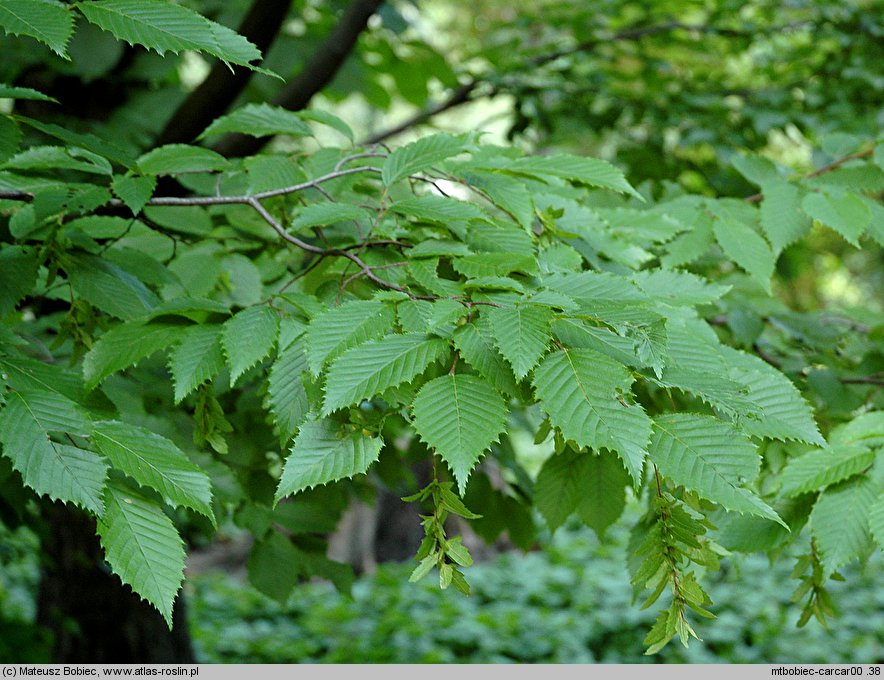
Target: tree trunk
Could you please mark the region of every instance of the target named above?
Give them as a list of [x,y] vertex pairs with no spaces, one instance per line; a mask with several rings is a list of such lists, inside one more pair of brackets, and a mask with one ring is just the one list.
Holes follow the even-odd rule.
[[161,615],[112,574],[103,558],[94,520],[86,514],[59,503],[45,506],[46,527],[42,540],[43,565],[39,587],[37,621],[54,635],[53,660],[57,663],[195,663],[186,619],[183,597],[180,593],[173,611],[173,630],[169,630]]

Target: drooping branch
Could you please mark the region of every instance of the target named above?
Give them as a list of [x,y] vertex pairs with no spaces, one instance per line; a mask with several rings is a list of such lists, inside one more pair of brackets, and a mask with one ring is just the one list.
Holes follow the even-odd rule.
[[[314,96],[330,83],[353,50],[360,35],[365,29],[370,18],[383,5],[383,0],[353,0],[335,27],[304,66],[299,75],[289,81],[282,91],[272,100],[272,104],[294,111],[303,110]],[[270,139],[266,137],[258,138],[237,134],[223,137],[214,148],[220,153],[228,157],[239,157],[257,153]]]
[[[246,86],[255,71],[238,65],[232,69],[218,61],[203,82],[188,96],[171,117],[153,144],[159,146],[171,143],[190,143],[215,119],[224,113]],[[251,41],[265,55],[277,36],[293,0],[255,0],[236,31]]]

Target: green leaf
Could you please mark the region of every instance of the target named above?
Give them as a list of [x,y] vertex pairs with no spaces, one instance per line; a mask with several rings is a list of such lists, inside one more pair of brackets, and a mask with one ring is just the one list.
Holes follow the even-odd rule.
[[270,307],[263,305],[244,309],[232,317],[223,324],[221,341],[230,367],[230,380],[232,385],[248,369],[269,355],[276,343],[279,330],[279,318],[276,312]]
[[391,212],[446,227],[454,234],[461,238],[465,237],[468,221],[488,219],[484,212],[476,205],[455,199],[441,196],[426,195],[395,202],[387,209]]
[[111,184],[114,194],[137,216],[152,196],[157,184],[156,176],[115,175]]
[[328,371],[322,415],[326,415],[340,408],[355,404],[379,394],[389,388],[408,382],[421,373],[431,364],[441,359],[447,353],[447,342],[437,338],[428,338],[422,334],[407,334],[403,335],[389,335],[380,340],[366,342],[345,352],[332,363]]
[[86,355],[83,362],[84,377],[87,390],[91,390],[110,375],[135,364],[142,359],[179,341],[187,326],[167,323],[151,323],[129,322],[113,328],[100,337]]
[[93,452],[51,440],[51,432],[83,435],[88,433],[91,427],[87,414],[72,401],[54,391],[30,391],[9,392],[5,395],[6,405],[0,412],[0,441],[4,455],[11,460],[13,468],[20,472],[25,485],[51,498],[73,503],[99,516],[104,510],[102,496],[108,468],[103,459]]
[[[72,14],[62,3],[51,0],[0,0],[0,25],[7,34],[29,36],[49,46],[52,51],[65,59],[69,59],[66,50],[67,44],[73,32],[74,22]],[[8,95],[0,94],[2,98]]]
[[214,520],[211,504],[212,497],[211,482],[204,472],[190,461],[184,453],[170,440],[139,426],[115,421],[100,421],[95,424],[91,437],[99,451],[107,457],[114,467],[127,474],[140,484],[155,489],[168,501],[177,506],[188,507]]
[[593,529],[601,539],[604,535],[606,529],[619,519],[625,507],[626,499],[625,488],[629,483],[629,477],[621,462],[614,453],[602,451],[597,455],[588,455],[588,466],[586,480],[582,487],[577,506],[577,512],[585,524]]
[[302,576],[304,567],[304,554],[277,531],[273,531],[265,538],[255,543],[249,556],[247,565],[249,582],[259,591],[281,603],[286,603],[292,590]]
[[461,356],[467,363],[501,392],[508,395],[515,396],[518,391],[518,385],[511,368],[494,345],[492,334],[489,325],[480,318],[477,322],[466,324],[455,331],[453,338],[454,344]]
[[846,481],[827,489],[821,493],[811,513],[811,529],[821,555],[821,561],[828,575],[853,560],[863,555],[871,546],[869,530],[869,514],[877,499],[879,491],[874,479],[861,477],[854,480]]
[[602,188],[606,188],[644,200],[640,194],[629,184],[620,170],[606,161],[600,159],[566,154],[559,154],[552,156],[527,156],[506,162],[502,169],[508,172],[529,174],[541,177],[549,176],[562,178],[572,182]]
[[137,165],[141,172],[147,175],[166,175],[218,171],[226,169],[229,163],[223,156],[211,150],[184,144],[169,144],[149,151],[138,158]]
[[286,443],[306,418],[309,408],[308,399],[303,379],[307,369],[307,362],[303,340],[298,340],[283,350],[271,368],[268,381],[268,390],[270,410],[273,415],[281,440]]
[[133,45],[137,44],[156,51],[161,55],[168,51],[178,54],[181,50],[193,50],[215,56],[223,62],[249,66],[251,62],[261,58],[261,53],[253,44],[230,29],[209,20],[189,9],[164,0],[102,0],[77,3],[76,8],[92,23]]
[[468,150],[470,146],[464,139],[444,133],[440,133],[424,137],[393,151],[385,161],[382,170],[382,181],[387,186],[408,176],[427,169],[439,162]]
[[140,596],[152,604],[161,614],[171,630],[173,603],[184,577],[185,555],[184,544],[173,523],[159,506],[120,484],[110,483],[105,495],[106,511],[99,519],[97,529],[106,558],[113,572]]
[[130,320],[147,315],[159,302],[159,298],[136,277],[123,269],[101,257],[83,254],[81,255],[66,255],[63,260],[63,265],[76,296],[85,300],[97,308],[122,320]]
[[756,155],[734,155],[731,159],[732,165],[749,181],[756,185],[764,187],[766,184],[778,181],[782,181],[775,165],[769,159]]
[[348,124],[340,118],[326,111],[311,109],[307,110],[298,111],[296,115],[305,120],[312,121],[331,128],[339,132],[344,136],[353,144],[355,136],[352,130]]
[[489,277],[501,277],[513,272],[532,274],[537,273],[537,266],[535,257],[502,252],[500,253],[486,253],[474,254],[454,259],[452,265],[454,269],[466,277],[470,278]]
[[859,247],[859,239],[871,221],[871,211],[858,195],[842,192],[833,192],[815,192],[807,194],[804,198],[801,205],[805,213],[841,234],[852,245]]
[[810,230],[811,222],[801,210],[800,192],[796,187],[782,180],[777,180],[763,184],[762,188],[764,199],[760,207],[760,216],[761,226],[773,247],[775,254],[805,235]]
[[109,175],[113,172],[110,163],[103,157],[85,149],[74,146],[67,147],[53,146],[34,146],[20,152],[3,163],[2,167],[9,169],[30,170],[46,173],[54,169],[65,169],[74,170],[90,174]]
[[775,257],[766,241],[750,227],[740,222],[729,219],[715,219],[713,227],[715,237],[725,254],[762,286],[766,292],[771,293],[770,281],[775,265]]
[[638,358],[635,352],[635,340],[618,335],[605,328],[592,326],[582,320],[569,318],[555,319],[552,323],[552,330],[559,341],[571,348],[581,348],[595,350],[625,365],[639,365]]
[[824,447],[825,441],[820,434],[809,406],[795,386],[788,378],[758,357],[721,345],[718,350],[723,357],[731,379],[745,386],[748,391],[746,396],[754,406],[757,413],[741,420],[741,427],[751,435],[786,440],[792,439]]
[[329,202],[310,205],[300,209],[291,225],[291,229],[296,232],[315,226],[329,226],[339,222],[346,222],[356,220],[364,220],[368,218],[368,212],[357,206],[349,204]]
[[534,503],[553,532],[576,510],[591,482],[590,461],[594,454],[584,451],[575,451],[567,447],[563,452],[553,455],[545,461],[537,477],[534,488]]
[[275,494],[275,504],[288,495],[297,493],[302,490],[366,472],[377,459],[383,444],[382,438],[365,436],[360,432],[341,432],[339,424],[327,419],[317,421],[309,421],[303,424],[291,448],[291,452],[285,463],[281,479]]
[[535,366],[547,348],[551,339],[550,322],[554,314],[549,307],[530,303],[525,303],[512,307],[492,307],[482,312],[488,317],[495,343],[512,367],[517,378],[521,379]]
[[855,444],[872,448],[884,446],[884,411],[869,411],[859,415],[848,422],[837,426],[830,431],[829,438],[832,446]]
[[789,462],[781,474],[781,492],[787,496],[794,496],[803,493],[820,490],[846,479],[862,471],[873,464],[875,459],[875,452],[856,445],[835,446],[831,449],[820,449],[809,452]]
[[688,305],[692,306],[711,303],[719,299],[730,290],[730,286],[714,284],[701,277],[689,272],[662,269],[639,272],[633,275],[633,279],[643,292],[651,298],[676,306]]
[[599,353],[586,349],[559,350],[547,356],[535,370],[534,384],[543,409],[550,417],[550,422],[561,431],[565,438],[575,441],[580,447],[607,448],[618,453],[637,488],[641,481],[643,462],[647,454],[646,448],[651,432],[651,422],[640,405],[620,401],[629,393],[633,378],[623,365]]
[[13,310],[19,301],[32,291],[36,283],[39,266],[37,255],[31,249],[19,246],[9,246],[0,251],[0,319]]
[[213,121],[197,139],[229,133],[239,133],[259,137],[278,135],[303,136],[312,136],[312,129],[302,121],[299,114],[280,107],[264,104],[249,104],[229,114],[220,117]]
[[505,428],[508,408],[499,393],[485,381],[475,376],[456,374],[442,376],[427,382],[418,393],[413,404],[414,428],[426,444],[435,450],[448,465],[457,480],[461,496],[465,491],[470,472],[486,450]]
[[[9,85],[4,83],[0,83],[0,98],[7,99],[29,100],[40,101],[46,101],[58,103],[56,99],[34,89],[26,87],[21,87]],[[6,0],[3,4],[7,4],[10,0]]]
[[393,307],[380,301],[370,300],[361,300],[348,302],[321,313],[312,320],[306,330],[306,344],[308,365],[313,375],[318,375],[325,363],[339,356],[345,351],[365,341],[381,337],[393,326],[395,315]]
[[224,367],[224,358],[221,348],[221,327],[217,325],[199,325],[185,332],[179,345],[169,353],[169,369],[172,375],[174,386],[174,400],[177,405],[188,395],[220,372]]
[[754,481],[760,468],[760,458],[754,444],[730,425],[710,416],[691,414],[671,414],[656,418],[650,450],[650,457],[662,474],[674,482],[696,492],[701,496],[729,510],[764,517],[785,525],[776,512],[753,493],[741,486],[744,481]]
[[880,549],[884,549],[884,493],[879,493],[877,500],[871,506],[869,512],[869,522],[870,532]]
[[523,182],[511,177],[489,172],[463,172],[459,175],[470,185],[483,193],[498,207],[510,215],[526,230],[530,230],[533,222],[535,209],[532,195]]

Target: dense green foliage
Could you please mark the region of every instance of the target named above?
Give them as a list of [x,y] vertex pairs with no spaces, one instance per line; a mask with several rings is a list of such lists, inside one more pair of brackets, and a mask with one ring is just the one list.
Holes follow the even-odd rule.
[[817,623],[796,630],[788,593],[779,585],[788,578],[789,567],[784,561],[774,568],[761,556],[746,556],[711,578],[718,618],[704,627],[704,645],[667,646],[656,659],[641,655],[641,641],[654,616],[631,606],[631,594],[621,574],[625,563],[625,532],[617,531],[608,545],[600,546],[593,536],[570,529],[561,530],[547,550],[526,555],[509,554],[470,568],[471,598],[450,598],[429,585],[418,588],[407,585],[403,566],[384,565],[376,575],[359,579],[354,586],[352,602],[319,584],[300,587],[285,605],[245,591],[237,581],[217,573],[194,577],[193,637],[201,659],[212,662],[292,663],[303,659],[318,663],[589,663],[639,663],[651,661],[686,663],[845,663],[876,658],[881,594],[874,575],[881,562],[876,559],[863,576],[850,569],[850,583],[832,589],[843,614],[836,629],[828,631]]
[[[862,3],[799,2],[784,17],[764,3],[747,5],[732,19],[727,1],[710,11],[685,1],[677,23],[613,1],[590,22],[582,3],[542,3],[543,14],[511,23],[504,8],[478,45],[467,30],[450,54],[483,71],[469,77],[418,38],[422,22],[387,6],[348,66],[381,72],[351,89],[376,108],[390,108],[388,87],[410,104],[430,107],[429,92],[444,85],[463,95],[433,109],[449,109],[481,94],[512,94],[517,110],[507,147],[474,131],[434,132],[394,146],[374,144],[346,117],[267,94],[296,69],[279,55],[294,35],[282,36],[234,106],[217,111],[192,135],[173,137],[200,88],[188,82],[202,53],[251,76],[262,51],[224,24],[213,3],[176,4],[165,0],[103,0],[71,4],[30,0],[19,16],[0,0],[0,24],[6,32],[0,96],[11,103],[0,116],[0,488],[5,522],[36,524],[42,502],[62,501],[93,515],[109,567],[170,622],[184,575],[186,542],[231,521],[255,534],[248,575],[258,589],[284,602],[298,581],[319,574],[347,589],[350,569],[327,558],[324,538],[352,497],[369,497],[376,486],[402,489],[422,508],[425,535],[411,581],[436,572],[441,586],[468,593],[471,557],[447,519],[459,515],[490,540],[504,531],[522,548],[533,544],[532,505],[553,530],[574,514],[601,535],[617,521],[628,497],[641,497],[647,512],[633,524],[627,561],[637,605],[659,610],[643,644],[654,653],[674,638],[698,637],[697,621],[718,611],[701,580],[733,551],[798,555],[800,624],[834,613],[827,585],[847,565],[870,556],[884,541],[884,378],[884,310],[878,297],[884,225],[884,153],[869,92],[879,83],[875,21]],[[531,474],[509,438],[515,425],[528,422],[547,454]],[[117,91],[95,111],[70,96],[69,81]],[[583,102],[569,87],[578,77],[607,95]],[[409,467],[432,459],[432,480],[419,489]],[[793,154],[774,144],[773,131],[800,139]],[[533,27],[538,35],[516,51],[511,40]],[[707,51],[725,47],[730,58],[710,61]],[[822,30],[824,50],[805,42]],[[326,24],[333,11],[304,13]],[[829,42],[850,44],[833,59]]]

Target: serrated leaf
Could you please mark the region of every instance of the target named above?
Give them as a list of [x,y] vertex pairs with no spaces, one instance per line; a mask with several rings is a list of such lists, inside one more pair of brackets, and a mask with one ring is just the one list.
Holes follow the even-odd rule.
[[884,446],[884,411],[869,411],[859,415],[848,422],[837,426],[828,434],[832,446],[855,444],[872,448]]
[[323,312],[311,320],[305,334],[308,364],[313,375],[318,375],[325,363],[339,356],[345,351],[365,341],[381,337],[393,326],[395,315],[393,307],[380,301],[366,300],[348,302]]
[[364,219],[368,218],[368,214],[364,209],[350,204],[329,202],[310,205],[300,209],[291,226],[292,231],[299,231],[316,226],[328,226],[336,223]]
[[111,184],[114,194],[137,216],[150,199],[156,187],[157,180],[155,176],[115,175]]
[[459,175],[471,186],[475,187],[485,195],[498,207],[510,215],[527,231],[531,229],[535,208],[531,194],[523,182],[517,179],[495,173],[478,171],[476,172],[463,172]]
[[626,499],[625,488],[629,483],[629,477],[621,462],[616,455],[608,451],[602,451],[597,455],[588,456],[588,468],[585,482],[582,486],[580,498],[577,505],[577,512],[585,524],[593,529],[601,539],[604,535],[606,529],[619,519],[625,507]]
[[766,241],[750,227],[730,218],[714,220],[713,229],[716,239],[727,257],[732,260],[745,271],[770,294],[771,288],[770,280],[774,270],[775,262],[775,257]]
[[312,136],[312,129],[300,119],[299,114],[280,107],[264,103],[262,104],[249,104],[229,114],[220,117],[213,121],[201,134],[197,139],[229,133],[237,133],[260,137],[278,135],[303,136]]
[[465,491],[470,472],[486,450],[498,437],[505,427],[508,408],[499,393],[484,380],[470,375],[455,374],[442,376],[428,382],[421,388],[413,403],[414,428],[426,444],[437,452],[453,472],[461,494]]
[[188,507],[214,520],[211,504],[212,496],[211,483],[207,475],[189,460],[185,454],[170,440],[139,426],[116,421],[100,421],[95,424],[91,437],[99,451],[107,457],[115,468],[127,474],[140,484],[155,489],[169,502],[177,506]]
[[178,54],[181,50],[193,50],[214,56],[224,62],[251,67],[249,63],[261,58],[261,52],[250,42],[230,29],[207,19],[188,8],[163,0],[102,0],[77,3],[77,9],[92,23],[131,44],[137,44],[156,51],[161,55],[168,51]]
[[674,482],[696,492],[701,496],[729,510],[764,517],[785,525],[776,512],[741,484],[753,481],[758,474],[760,461],[755,445],[730,425],[710,416],[691,414],[671,414],[656,418],[650,450],[650,457],[662,474]]
[[9,246],[0,251],[0,320],[14,308],[20,300],[30,293],[36,283],[39,266],[37,255],[31,249],[19,246]]
[[871,211],[859,196],[851,193],[834,192],[813,192],[806,195],[802,201],[801,206],[805,213],[841,234],[852,245],[859,247],[859,239],[871,222]]
[[780,176],[775,165],[769,159],[756,155],[734,155],[731,159],[732,165],[749,181],[756,185],[764,187],[767,184],[780,180]]
[[529,156],[507,161],[502,169],[509,172],[530,174],[541,177],[548,176],[558,177],[573,182],[601,188],[606,188],[644,200],[628,182],[620,170],[606,161],[595,158],[577,156],[569,154],[558,154],[551,156]]
[[558,340],[570,348],[583,348],[597,351],[625,365],[639,365],[638,358],[635,352],[635,340],[617,335],[606,328],[594,327],[579,319],[564,318],[554,320],[551,327]]
[[454,259],[452,263],[453,268],[466,277],[471,278],[504,276],[512,272],[518,272],[526,274],[532,274],[537,273],[536,259],[532,256],[526,256],[513,253],[480,253]]
[[141,172],[147,175],[166,175],[218,171],[226,169],[229,163],[226,158],[215,152],[204,148],[183,144],[169,144],[154,149],[140,156],[136,163]]
[[651,298],[673,305],[696,305],[707,304],[719,299],[730,290],[730,286],[714,284],[701,277],[689,272],[659,269],[639,272],[633,275],[633,279],[642,290]]
[[512,366],[517,378],[521,379],[534,367],[549,345],[551,337],[550,322],[554,314],[549,307],[530,303],[525,303],[510,307],[492,307],[482,312],[487,315],[495,342],[501,353]]
[[104,258],[92,255],[66,255],[62,262],[76,297],[84,299],[97,308],[122,320],[128,321],[147,315],[159,302],[159,298],[136,277]]
[[594,455],[584,451],[578,452],[567,447],[562,453],[555,454],[546,460],[539,472],[534,487],[534,503],[553,532],[576,510],[590,483],[590,460]]
[[651,432],[651,422],[639,404],[628,404],[620,399],[629,394],[633,378],[623,365],[603,355],[588,349],[559,350],[545,357],[535,371],[534,384],[543,409],[550,417],[550,422],[561,431],[565,438],[575,441],[580,447],[606,448],[618,453],[637,488],[640,483],[644,459],[647,454],[646,448]]
[[811,222],[801,210],[800,192],[796,187],[782,180],[777,180],[764,183],[762,189],[764,198],[760,207],[760,220],[761,226],[773,247],[774,253],[779,253],[784,248],[802,237],[810,230]]
[[340,408],[355,404],[379,394],[387,389],[409,381],[421,373],[431,364],[443,357],[447,351],[447,342],[437,338],[428,338],[423,334],[406,334],[402,335],[389,335],[379,340],[366,342],[345,352],[333,361],[328,371],[322,415],[326,415]]
[[855,480],[846,481],[827,489],[821,493],[811,513],[811,528],[827,575],[864,554],[871,546],[869,531],[869,513],[877,499],[879,491],[871,478],[859,478]]
[[741,351],[721,345],[717,351],[723,356],[730,378],[747,388],[747,397],[757,411],[756,416],[742,419],[741,426],[747,432],[755,436],[786,440],[793,439],[824,447],[825,441],[820,434],[809,406],[792,382],[784,375],[759,358]]
[[[33,146],[18,153],[3,163],[2,167],[7,169],[22,170],[31,170],[45,173],[49,173],[54,169],[69,169],[91,174],[104,175],[110,175],[112,171],[111,165],[104,157],[82,148],[74,146],[65,147],[57,146]],[[65,199],[70,200],[69,194]]]
[[422,138],[397,149],[385,160],[382,170],[382,181],[387,186],[410,175],[427,169],[439,162],[468,150],[470,146],[464,139],[443,133],[439,133]]
[[173,523],[160,507],[138,494],[116,483],[110,483],[105,494],[106,511],[99,519],[97,528],[106,559],[114,573],[140,596],[152,604],[162,614],[171,630],[173,603],[184,577],[185,555],[184,544]]
[[221,341],[230,367],[230,380],[232,385],[247,370],[267,356],[276,344],[279,328],[279,318],[276,312],[269,307],[262,305],[241,310],[223,324]]
[[101,336],[86,355],[83,362],[84,377],[87,390],[91,390],[110,375],[135,364],[142,359],[179,341],[187,326],[167,323],[152,323],[130,322],[115,327]]
[[360,432],[342,432],[338,424],[327,419],[316,421],[309,421],[303,424],[291,448],[291,452],[286,461],[275,496],[275,504],[284,497],[302,490],[366,472],[377,459],[383,444],[382,438],[365,436]]
[[477,322],[466,324],[455,331],[453,338],[454,344],[463,359],[481,375],[489,381],[502,393],[513,396],[517,394],[518,388],[517,382],[510,367],[494,345],[493,339],[489,326],[481,320]]
[[[44,101],[58,103],[57,99],[31,88],[8,85],[4,83],[0,83],[0,98],[9,99]],[[1,4],[8,5],[11,0],[4,0]],[[40,3],[44,0],[38,0]]]
[[803,493],[820,490],[846,479],[862,471],[873,464],[876,453],[861,446],[838,446],[831,449],[822,449],[811,451],[789,462],[781,474],[781,492],[786,496],[793,496]]
[[454,234],[461,238],[465,238],[468,221],[487,219],[485,213],[476,205],[455,199],[441,196],[426,195],[395,202],[387,209],[391,212],[446,227]]
[[262,154],[257,156],[246,158],[244,164],[248,174],[249,188],[254,193],[281,189],[298,184],[306,180],[305,174],[294,159],[286,155],[278,155]]
[[93,452],[51,440],[50,432],[66,432],[70,434],[86,434],[92,428],[87,415],[75,403],[58,393],[45,391],[15,391],[5,394],[6,405],[0,412],[0,439],[3,454],[11,460],[13,468],[21,473],[24,484],[40,494],[75,504],[98,515],[104,511],[103,492],[108,467],[102,458]]
[[67,44],[73,32],[74,26],[73,16],[62,3],[51,0],[0,0],[0,25],[7,34],[29,36],[49,46],[52,51],[65,59],[69,59],[66,50]]
[[221,327],[217,325],[198,325],[183,334],[181,342],[169,354],[169,367],[174,383],[174,400],[177,404],[206,381],[210,380],[224,368],[224,358],[221,348]]
[[348,124],[340,118],[326,111],[314,109],[298,111],[297,114],[302,119],[315,122],[338,131],[352,143],[354,142],[355,136],[352,130]]
[[299,340],[282,350],[271,368],[268,380],[269,405],[282,441],[287,442],[306,418],[309,408],[308,399],[303,379],[307,369],[307,362],[303,341]]

